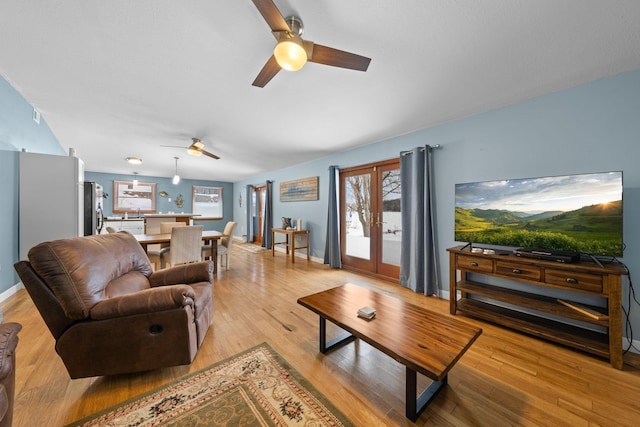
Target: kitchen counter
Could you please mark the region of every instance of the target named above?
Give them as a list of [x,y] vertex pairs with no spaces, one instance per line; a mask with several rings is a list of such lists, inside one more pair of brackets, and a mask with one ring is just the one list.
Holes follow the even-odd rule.
[[145,230],[145,234],[156,234],[160,233],[160,222],[183,222],[188,225],[192,225],[192,218],[200,216],[199,214],[187,213],[167,213],[165,214],[144,214]]
[[140,234],[144,233],[144,220],[142,217],[138,218],[136,217],[124,219],[124,217],[109,216],[104,219],[104,225],[100,234],[104,234],[108,233],[106,229],[107,227],[111,227],[118,231],[126,231],[132,234]]
[[182,213],[169,213],[161,214],[163,213],[155,214],[143,214],[144,218],[165,218],[169,217],[173,218],[178,217],[187,217],[191,218],[196,217],[201,215],[199,214],[190,213],[186,213],[180,212]]
[[128,218],[113,216],[108,216],[110,217],[105,217],[104,221],[143,221],[144,217],[143,216],[137,217],[128,217]]

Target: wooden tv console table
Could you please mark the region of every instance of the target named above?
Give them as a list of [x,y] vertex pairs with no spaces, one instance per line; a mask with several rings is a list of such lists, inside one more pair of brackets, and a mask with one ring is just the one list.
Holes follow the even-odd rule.
[[[450,314],[458,313],[504,326],[608,359],[614,368],[621,369],[623,364],[622,345],[622,318],[621,301],[622,276],[627,275],[626,269],[620,264],[611,264],[601,267],[592,262],[565,263],[521,257],[511,254],[488,254],[471,252],[469,247],[458,246],[448,249],[450,256]],[[487,276],[519,282],[518,290],[502,285],[487,284]],[[579,295],[591,295],[603,300],[603,308],[580,303]],[[549,296],[553,294],[552,289],[563,291],[561,297]],[[575,322],[571,325],[571,320],[582,322],[583,326]],[[592,324],[601,328],[589,328]],[[592,329],[599,329],[604,332],[598,332]]]

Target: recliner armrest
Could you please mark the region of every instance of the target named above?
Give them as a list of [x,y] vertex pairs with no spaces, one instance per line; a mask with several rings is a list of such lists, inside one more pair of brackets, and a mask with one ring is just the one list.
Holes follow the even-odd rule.
[[141,291],[104,300],[95,305],[90,312],[91,318],[95,320],[102,320],[132,315],[148,313],[180,308],[188,305],[194,306],[195,292],[189,285],[173,285],[146,289]]
[[150,287],[154,287],[178,284],[187,284],[201,282],[206,282],[213,283],[213,265],[212,261],[204,261],[193,263],[180,265],[173,267],[156,271],[149,276]]

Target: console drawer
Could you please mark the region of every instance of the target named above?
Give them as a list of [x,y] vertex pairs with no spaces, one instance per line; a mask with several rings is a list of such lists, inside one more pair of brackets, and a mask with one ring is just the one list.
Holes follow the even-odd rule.
[[601,275],[594,274],[573,272],[553,269],[546,269],[546,274],[545,281],[550,284],[561,286],[573,289],[577,289],[601,293],[603,289],[603,279]]
[[493,272],[493,263],[492,259],[487,258],[459,255],[456,259],[456,266],[458,269],[470,271]]
[[517,263],[503,262],[498,261],[496,264],[496,273],[501,275],[524,278],[536,281],[540,281],[542,275],[539,267],[535,266]]

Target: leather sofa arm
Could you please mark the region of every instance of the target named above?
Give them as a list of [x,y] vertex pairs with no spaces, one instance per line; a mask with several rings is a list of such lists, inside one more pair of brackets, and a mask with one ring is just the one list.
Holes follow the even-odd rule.
[[169,310],[190,305],[194,306],[195,292],[189,285],[175,285],[146,289],[138,292],[104,300],[98,303],[91,309],[90,314],[91,318],[95,320],[102,320],[140,314]]
[[173,267],[156,271],[149,276],[150,286],[154,287],[178,284],[188,284],[200,282],[206,282],[213,283],[213,265],[212,261],[204,261],[193,263],[180,265]]
[[18,342],[18,333],[22,328],[21,324],[12,322],[0,324],[0,426],[11,426],[13,414],[15,387],[15,352]]

